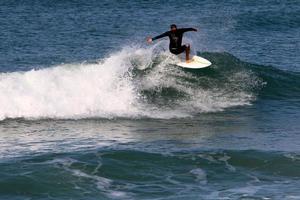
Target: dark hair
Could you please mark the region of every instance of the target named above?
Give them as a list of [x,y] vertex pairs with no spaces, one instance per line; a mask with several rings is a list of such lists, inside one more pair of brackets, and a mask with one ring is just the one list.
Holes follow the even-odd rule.
[[171,24],[170,26],[171,30],[173,28],[177,28],[176,24]]

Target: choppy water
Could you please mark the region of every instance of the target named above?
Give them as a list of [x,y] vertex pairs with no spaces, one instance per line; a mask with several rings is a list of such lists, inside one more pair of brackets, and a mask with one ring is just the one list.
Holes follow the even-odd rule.
[[[300,75],[299,70],[300,56],[300,5],[298,1],[200,1],[181,2],[175,1],[39,1],[1,1],[0,6],[0,164],[0,199],[229,199],[300,199],[300,123]],[[213,64],[210,68],[199,70],[185,70],[175,66],[178,58],[168,53],[168,40],[162,40],[150,46],[145,43],[146,36],[159,34],[167,29],[172,22],[182,26],[199,28],[199,33],[186,33],[185,42],[191,43],[193,52],[210,60]]]

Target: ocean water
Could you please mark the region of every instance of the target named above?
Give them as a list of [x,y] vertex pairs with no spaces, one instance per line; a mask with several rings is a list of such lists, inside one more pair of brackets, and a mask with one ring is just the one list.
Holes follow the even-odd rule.
[[[300,199],[300,7],[300,0],[226,1],[182,1],[168,0],[164,1],[70,0],[29,0],[25,1],[1,0],[0,6],[0,200],[45,200],[143,199],[172,200],[178,199],[229,200],[293,200]],[[208,58],[214,65],[201,70],[185,70],[174,65],[181,59],[168,53],[168,39],[163,39],[151,45],[146,44],[145,37],[157,35],[167,30],[172,22],[181,27],[196,27],[199,31],[185,34],[184,42],[192,44],[192,53]]]

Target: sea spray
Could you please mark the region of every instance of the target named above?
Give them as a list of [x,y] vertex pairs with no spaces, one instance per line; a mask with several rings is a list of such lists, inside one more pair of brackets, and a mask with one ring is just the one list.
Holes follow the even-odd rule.
[[227,59],[226,66],[217,62],[205,72],[190,71],[179,68],[175,64],[179,59],[165,51],[157,51],[156,46],[150,48],[132,47],[127,46],[120,50],[95,63],[65,64],[44,69],[22,72],[4,73],[0,74],[0,119],[13,118],[26,118],[30,119],[49,118],[112,118],[116,117],[135,118],[143,117],[160,118],[177,118],[191,116],[196,113],[221,111],[226,108],[239,105],[249,105],[255,98],[253,91],[260,83],[254,73],[241,65],[237,67]]

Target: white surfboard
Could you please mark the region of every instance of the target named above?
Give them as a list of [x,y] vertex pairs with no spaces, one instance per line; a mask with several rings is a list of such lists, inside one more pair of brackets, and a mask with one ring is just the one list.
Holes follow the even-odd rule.
[[191,62],[184,62],[186,61],[178,63],[175,65],[185,68],[196,69],[205,68],[211,65],[212,63],[208,60],[199,56],[193,56]]

